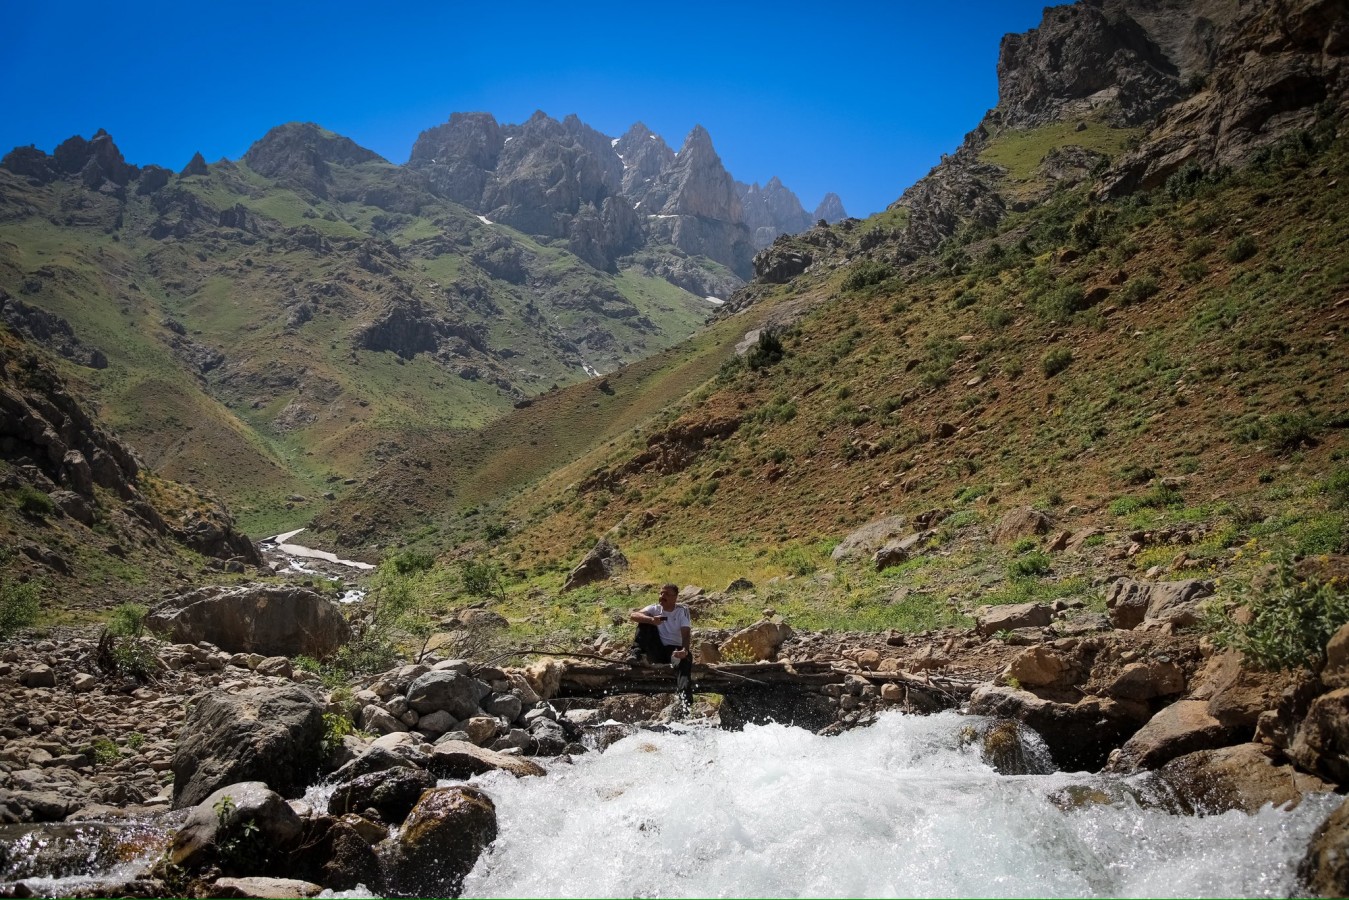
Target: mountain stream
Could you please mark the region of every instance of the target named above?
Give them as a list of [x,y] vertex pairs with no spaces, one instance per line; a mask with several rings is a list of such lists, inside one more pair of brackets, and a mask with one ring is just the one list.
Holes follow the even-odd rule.
[[[737,896],[1284,897],[1296,892],[1295,870],[1311,834],[1340,798],[1314,795],[1291,811],[1267,807],[1252,816],[1235,811],[1209,817],[1167,813],[1168,795],[1149,775],[1124,777],[1048,771],[1045,751],[1033,734],[1022,738],[1022,769],[1048,774],[998,775],[969,739],[981,720],[949,712],[926,717],[886,714],[871,726],[824,738],[790,726],[748,726],[739,733],[704,727],[638,730],[600,752],[548,762],[549,775],[532,779],[492,773],[474,780],[495,800],[500,834],[465,882],[464,896],[737,897]],[[49,895],[113,884],[136,873],[129,870],[123,854],[100,853],[100,843],[126,845],[125,825],[4,826],[0,887],[24,878],[28,889]],[[167,837],[161,826],[129,868],[146,871]],[[309,801],[325,807],[327,791],[323,785],[310,789]],[[98,839],[108,827],[121,832],[117,841]],[[371,896],[360,890],[325,896]]]

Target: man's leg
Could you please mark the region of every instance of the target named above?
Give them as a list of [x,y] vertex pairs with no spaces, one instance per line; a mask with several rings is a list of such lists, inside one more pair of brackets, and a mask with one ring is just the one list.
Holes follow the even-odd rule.
[[[640,661],[643,655],[648,659],[654,662],[659,662],[663,645],[656,625],[644,623],[638,623],[635,638],[628,657],[628,662],[634,664]],[[667,655],[664,661],[668,661]]]
[[688,707],[692,708],[693,698],[692,665],[692,652],[689,652],[680,662],[677,668],[677,691]]

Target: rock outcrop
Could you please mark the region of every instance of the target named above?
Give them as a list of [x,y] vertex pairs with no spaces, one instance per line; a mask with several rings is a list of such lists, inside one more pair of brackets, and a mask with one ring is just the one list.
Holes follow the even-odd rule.
[[744,223],[750,231],[751,244],[756,252],[768,246],[781,234],[793,234],[807,230],[816,222],[805,211],[796,195],[775,176],[762,188],[757,182],[751,185],[735,182],[735,187],[743,209]]
[[204,695],[190,708],[172,761],[174,808],[196,805],[224,786],[243,781],[263,781],[273,790],[287,797],[298,797],[314,779],[322,762],[321,748],[324,732],[322,704],[308,691],[298,686],[275,688],[253,688],[234,695],[218,691]]
[[231,652],[261,654],[267,656],[307,656],[325,660],[351,639],[351,629],[336,603],[304,588],[282,585],[254,584],[239,586],[216,586],[201,588],[168,599],[155,606],[146,617],[146,627],[178,643],[209,642]]
[[358,145],[349,139],[326,130],[313,123],[288,123],[274,128],[251,146],[241,159],[249,168],[260,174],[308,191],[322,198],[328,197],[333,179],[331,166],[350,166],[372,162],[384,162],[379,155]]

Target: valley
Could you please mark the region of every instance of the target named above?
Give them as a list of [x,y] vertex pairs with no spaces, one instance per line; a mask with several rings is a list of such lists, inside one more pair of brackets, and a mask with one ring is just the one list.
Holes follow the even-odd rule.
[[[781,180],[737,182],[700,125],[675,149],[640,122],[618,138],[540,111],[519,125],[465,112],[423,132],[401,166],[313,123],[278,125],[237,161],[195,159],[181,171],[127,164],[108,134],[6,154],[0,168],[0,695],[16,713],[0,729],[0,821],[6,895],[167,895],[632,893],[648,869],[594,866],[585,844],[652,862],[659,894],[1343,895],[1349,824],[1349,472],[1349,19],[1334,1],[1082,0],[1045,10],[1039,26],[1001,41],[998,102],[930,172],[873,217],[851,219],[831,193],[809,214]],[[692,615],[695,702],[674,699],[668,665],[628,660],[634,617],[669,582]],[[53,829],[90,823],[101,837],[93,872],[72,861],[81,845]],[[650,765],[667,767],[670,791],[644,788]]]

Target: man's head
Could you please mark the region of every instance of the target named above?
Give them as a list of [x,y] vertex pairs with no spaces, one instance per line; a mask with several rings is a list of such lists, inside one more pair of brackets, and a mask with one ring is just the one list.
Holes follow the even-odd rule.
[[666,609],[671,608],[676,604],[679,590],[677,586],[671,583],[666,583],[661,587],[659,597],[661,603]]

